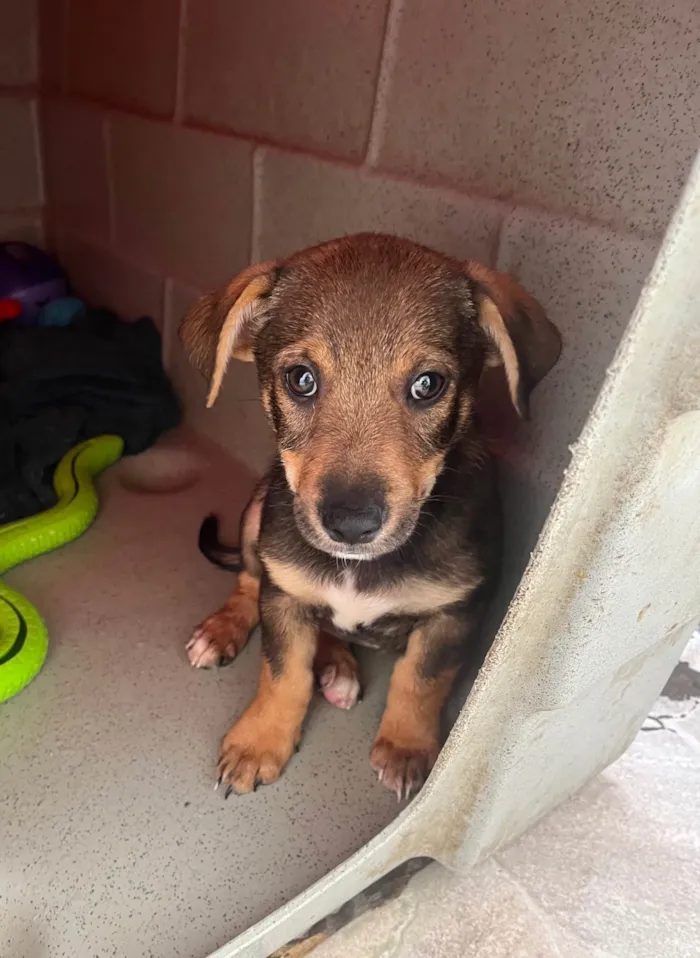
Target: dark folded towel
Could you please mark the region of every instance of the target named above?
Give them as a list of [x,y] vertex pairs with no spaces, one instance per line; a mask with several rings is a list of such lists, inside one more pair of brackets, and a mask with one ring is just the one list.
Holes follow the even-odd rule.
[[0,323],[0,525],[48,508],[55,502],[52,483],[53,472],[60,458],[75,444],[99,434],[112,433],[123,436],[126,454],[140,453],[180,420],[180,407],[161,363],[161,337],[150,318],[131,323],[122,322],[110,311],[93,309],[65,328],[24,327],[13,323]]

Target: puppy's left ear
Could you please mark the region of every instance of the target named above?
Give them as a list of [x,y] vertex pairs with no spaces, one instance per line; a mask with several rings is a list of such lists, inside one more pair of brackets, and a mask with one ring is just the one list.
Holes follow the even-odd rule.
[[479,324],[487,337],[490,347],[487,356],[487,366],[503,365],[512,402],[521,418],[529,419],[529,395],[536,384],[545,376],[558,360],[561,350],[561,337],[557,329],[547,318],[541,305],[510,277],[468,260],[464,268],[472,283]]
[[266,301],[273,289],[279,274],[279,264],[271,261],[251,266],[236,276],[225,288],[205,295],[189,309],[179,326],[179,337],[192,364],[210,380],[207,407],[211,407],[217,398],[229,360],[233,358],[249,362],[253,361],[253,347],[256,336],[266,321]]

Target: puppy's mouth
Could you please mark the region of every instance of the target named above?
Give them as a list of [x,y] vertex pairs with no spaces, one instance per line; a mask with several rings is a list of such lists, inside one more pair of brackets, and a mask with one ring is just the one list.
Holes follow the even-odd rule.
[[310,515],[306,506],[295,497],[294,508],[294,515],[297,526],[304,539],[314,548],[339,561],[371,561],[396,551],[410,538],[417,524],[420,509],[416,507],[396,520],[388,523],[371,542],[346,543],[335,541],[325,530],[315,514]]

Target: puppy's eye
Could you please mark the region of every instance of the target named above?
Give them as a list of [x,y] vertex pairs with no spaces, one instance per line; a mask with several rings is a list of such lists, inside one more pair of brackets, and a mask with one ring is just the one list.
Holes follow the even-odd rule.
[[286,382],[288,390],[295,396],[306,399],[315,395],[318,389],[318,385],[315,373],[310,367],[303,365],[296,365],[286,372]]
[[432,371],[426,371],[420,373],[413,381],[410,386],[410,397],[417,402],[422,402],[431,401],[437,399],[444,390],[446,383],[445,377],[439,373]]

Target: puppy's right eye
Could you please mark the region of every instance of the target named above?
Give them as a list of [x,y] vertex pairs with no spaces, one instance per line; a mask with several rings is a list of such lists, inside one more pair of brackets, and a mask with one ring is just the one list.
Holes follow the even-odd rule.
[[297,365],[288,370],[286,374],[286,384],[289,391],[292,395],[299,398],[308,399],[315,395],[318,389],[318,385],[315,373],[310,367],[303,365]]

